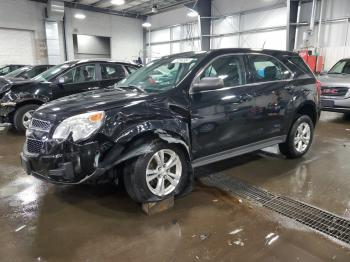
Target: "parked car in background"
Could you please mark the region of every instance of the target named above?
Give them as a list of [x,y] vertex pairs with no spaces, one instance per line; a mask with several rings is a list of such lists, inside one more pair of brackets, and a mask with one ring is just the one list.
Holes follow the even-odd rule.
[[4,77],[10,79],[19,78],[26,79],[30,79],[36,76],[49,69],[53,65],[37,65],[33,66],[24,66],[13,71],[3,76]]
[[74,60],[55,66],[44,72],[29,80],[17,81],[8,81],[5,79],[0,79],[0,124],[8,126],[13,125],[16,130],[23,131],[28,127],[30,122],[32,113],[41,105],[55,99],[77,93],[104,88],[111,86],[118,82],[127,76],[133,71],[138,69],[139,65],[103,60]]
[[335,64],[328,72],[323,74],[319,76],[319,80],[321,83],[321,88],[322,92],[321,99],[321,107],[323,111],[339,112],[344,113],[350,113],[350,59],[342,59]]
[[319,113],[319,87],[314,75],[297,54],[291,52],[267,50],[261,51],[246,49],[219,49],[206,52],[194,52],[171,55],[149,64],[122,81],[113,89],[88,92],[58,99],[42,106],[34,112],[31,124],[27,131],[27,138],[21,156],[23,166],[28,174],[49,182],[59,184],[79,184],[91,180],[105,179],[118,180],[122,175],[128,193],[137,202],[159,201],[173,195],[177,196],[191,189],[193,178],[192,168],[205,165],[274,145],[279,145],[280,150],[287,158],[297,158],[303,156],[310,148]]
[[13,65],[8,65],[0,66],[0,76],[6,75],[7,74],[24,66],[26,65],[11,64]]

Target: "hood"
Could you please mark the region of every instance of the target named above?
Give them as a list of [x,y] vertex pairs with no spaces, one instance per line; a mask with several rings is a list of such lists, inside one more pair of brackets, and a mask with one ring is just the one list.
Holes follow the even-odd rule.
[[28,79],[18,78],[14,78],[0,77],[0,93],[3,93],[11,88],[11,87],[16,86],[26,85],[28,84],[37,83],[37,81],[32,80]]
[[118,89],[104,89],[97,91],[91,91],[73,95],[64,97],[50,102],[40,107],[35,113],[33,117],[37,117],[41,119],[45,119],[53,121],[65,119],[71,116],[91,111],[104,110],[121,107],[125,107],[133,105],[137,102],[144,102],[148,94],[139,93],[134,91]]
[[323,86],[339,86],[339,87],[343,86],[350,87],[350,74],[325,74],[327,75],[322,75],[318,78],[322,85]]

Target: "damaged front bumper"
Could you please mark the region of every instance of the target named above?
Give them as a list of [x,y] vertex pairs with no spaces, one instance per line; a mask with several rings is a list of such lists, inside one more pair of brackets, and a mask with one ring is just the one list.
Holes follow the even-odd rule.
[[[22,166],[28,174],[42,180],[56,184],[73,184],[80,184],[94,178],[97,178],[106,172],[105,168],[97,166],[99,165],[100,148],[98,142],[91,142],[80,145],[69,141],[58,142],[49,140],[44,142],[28,138],[20,155]],[[32,152],[34,151],[41,151],[39,152]]]

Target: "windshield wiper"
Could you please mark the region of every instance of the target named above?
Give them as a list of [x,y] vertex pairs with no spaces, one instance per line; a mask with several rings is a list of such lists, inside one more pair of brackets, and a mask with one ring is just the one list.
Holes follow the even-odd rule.
[[126,88],[135,89],[141,92],[141,93],[145,93],[147,92],[140,87],[135,85],[128,85],[126,86],[119,86],[119,88]]

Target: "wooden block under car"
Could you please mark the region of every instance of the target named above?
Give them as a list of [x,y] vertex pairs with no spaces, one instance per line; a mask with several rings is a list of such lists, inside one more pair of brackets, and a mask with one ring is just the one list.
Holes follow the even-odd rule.
[[172,197],[158,202],[154,202],[146,203],[142,204],[142,209],[146,215],[150,216],[155,214],[163,212],[170,209],[174,207],[174,197]]

